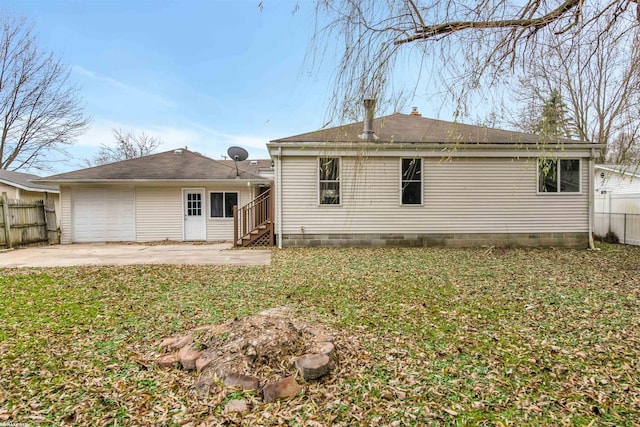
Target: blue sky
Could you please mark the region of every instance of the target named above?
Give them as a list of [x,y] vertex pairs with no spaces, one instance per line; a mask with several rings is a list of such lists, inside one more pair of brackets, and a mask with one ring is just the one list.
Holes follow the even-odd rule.
[[76,160],[53,166],[59,171],[77,169],[82,163],[81,159],[93,156],[101,143],[112,143],[112,128],[142,130],[163,140],[160,151],[184,146],[217,159],[232,145],[244,146],[253,158],[268,158],[265,143],[272,139],[314,130],[322,126],[330,74],[304,68],[304,59],[313,30],[312,3],[302,4],[294,15],[295,0],[266,0],[260,9],[256,0],[122,1],[74,0],[27,0],[11,2],[0,2],[0,6],[13,14],[23,16],[32,21],[41,47],[57,54],[70,66],[72,79],[79,84],[86,111],[92,118],[91,129],[69,150]]
[[[40,0],[0,1],[0,7],[32,21],[41,47],[58,55],[70,66],[72,79],[79,84],[86,111],[92,118],[91,129],[69,150],[74,157],[72,161],[54,164],[55,173],[84,167],[83,159],[93,157],[101,143],[113,143],[112,128],[141,131],[160,137],[163,143],[159,151],[185,146],[213,158],[221,158],[229,146],[238,145],[247,149],[252,158],[268,158],[265,144],[270,140],[319,129],[325,123],[332,72],[332,52],[328,53],[320,68],[312,69],[309,61],[304,61],[314,29],[313,2],[303,0],[264,0],[260,9],[258,0],[130,0]],[[300,10],[292,14],[297,3]]]

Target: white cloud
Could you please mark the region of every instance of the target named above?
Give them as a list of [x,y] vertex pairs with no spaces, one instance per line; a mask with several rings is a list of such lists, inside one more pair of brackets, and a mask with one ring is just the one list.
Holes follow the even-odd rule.
[[157,150],[159,152],[184,147],[215,159],[219,159],[222,155],[226,155],[227,149],[231,146],[240,146],[248,150],[251,158],[268,158],[266,147],[267,138],[263,137],[247,135],[237,135],[225,133],[194,124],[193,127],[179,127],[146,125],[142,126],[135,126],[129,123],[106,120],[98,120],[93,123],[89,131],[78,138],[77,146],[97,148],[102,144],[110,144],[114,142],[113,129],[122,129],[126,131],[144,132],[149,135],[160,139],[162,143]]
[[147,100],[155,104],[158,104],[164,107],[175,107],[175,104],[171,101],[160,95],[153,93],[144,91],[136,87],[104,75],[92,71],[78,65],[74,65],[73,70],[79,74],[96,81],[108,84],[110,87],[118,90],[129,99]]
[[206,126],[193,123],[194,128],[198,129],[209,137],[219,141],[225,142],[231,145],[239,145],[245,147],[249,147],[265,149],[265,144],[269,141],[268,137],[246,134],[230,134],[213,129]]

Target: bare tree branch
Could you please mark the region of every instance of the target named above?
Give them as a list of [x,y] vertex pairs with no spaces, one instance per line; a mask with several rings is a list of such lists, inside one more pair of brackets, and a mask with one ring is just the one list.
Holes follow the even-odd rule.
[[596,52],[605,48],[605,42],[614,26],[617,33],[637,33],[640,27],[640,6],[637,0],[527,0],[520,2],[505,0],[485,0],[474,2],[461,0],[316,0],[316,31],[311,48],[313,52],[329,56],[335,49],[341,58],[331,90],[329,113],[334,122],[359,116],[361,98],[375,96],[377,108],[384,109],[416,94],[439,104],[455,107],[455,115],[469,113],[468,102],[482,90],[503,85],[517,72],[526,72],[530,58],[543,55],[561,46],[579,47],[583,50],[583,67],[588,67]]
[[153,153],[162,143],[160,138],[151,136],[143,132],[125,131],[121,129],[113,129],[113,135],[115,140],[115,144],[101,144],[99,153],[92,160],[86,159],[87,166],[96,166],[145,156]]
[[[582,4],[583,0],[567,0],[556,9],[545,15],[535,18],[525,18],[524,16],[530,13],[537,11],[537,7],[533,8],[533,3],[531,2],[524,6],[520,19],[513,19],[486,21],[457,21],[427,26],[424,25],[416,30],[417,34],[407,38],[393,41],[396,44],[402,44],[436,37],[464,30],[473,29],[479,30],[484,29],[511,28],[519,27],[535,31],[547,26],[563,17],[573,9],[578,8]],[[425,22],[413,2],[409,1],[413,5],[413,9],[418,16],[419,22]]]
[[78,136],[86,131],[89,121],[84,115],[79,99],[78,88],[69,82],[69,69],[52,54],[45,53],[40,50],[25,19],[16,19],[6,14],[0,16],[0,24],[2,32],[0,36],[0,125],[2,129],[0,136],[0,169],[47,168],[47,155],[52,151],[62,151],[62,146],[73,144]]

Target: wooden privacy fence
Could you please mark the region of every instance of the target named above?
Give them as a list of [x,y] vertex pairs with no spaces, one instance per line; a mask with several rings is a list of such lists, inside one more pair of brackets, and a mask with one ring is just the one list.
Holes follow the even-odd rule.
[[2,193],[0,200],[0,246],[11,248],[17,246],[40,243],[58,244],[58,234],[55,210],[53,200],[45,200],[31,201],[8,199],[6,193]]

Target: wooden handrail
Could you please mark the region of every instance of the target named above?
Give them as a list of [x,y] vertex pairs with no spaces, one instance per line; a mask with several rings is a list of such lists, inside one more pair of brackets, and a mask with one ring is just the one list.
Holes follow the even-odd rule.
[[271,189],[268,189],[253,200],[242,207],[234,207],[234,246],[237,246],[240,239],[255,230],[262,225],[270,227],[271,234],[273,237],[273,223],[272,216],[273,208],[271,200]]

